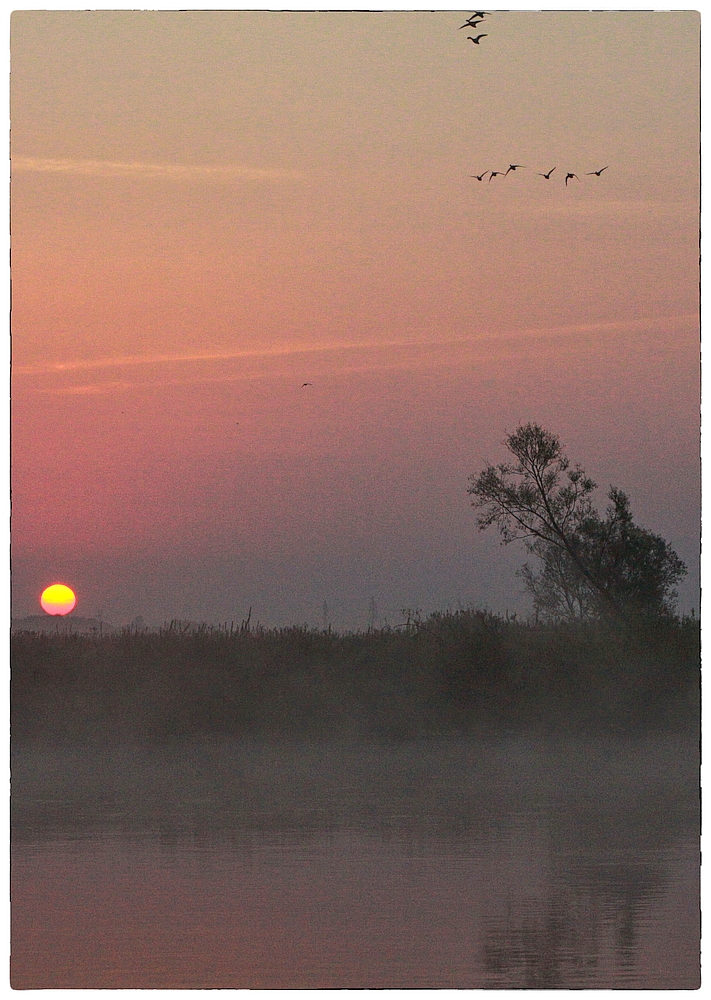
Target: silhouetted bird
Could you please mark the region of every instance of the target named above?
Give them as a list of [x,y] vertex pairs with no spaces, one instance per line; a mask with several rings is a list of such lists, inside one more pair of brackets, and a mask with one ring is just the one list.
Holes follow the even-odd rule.
[[504,172],[491,171],[490,174],[489,181],[490,183],[494,176],[505,176]]
[[524,166],[522,165],[514,164],[510,164],[508,170],[507,168],[506,174],[511,171],[515,171],[516,169],[521,168]]
[[550,177],[552,173],[556,168],[556,167],[550,169],[548,173],[544,173],[538,172],[538,176],[542,176],[546,179],[550,179]]
[[488,12],[476,11],[469,16],[473,18],[475,17],[480,18],[482,18],[486,16]]
[[488,35],[486,34],[480,34],[475,38],[471,36],[467,36],[469,41],[470,40],[475,44],[480,44],[480,39],[484,37],[488,37]]
[[483,20],[480,19],[476,20],[472,19],[467,21],[464,25],[460,26],[460,30],[467,27],[476,28],[479,23],[483,23]]
[[566,175],[565,182],[566,188],[569,180],[570,179],[574,178],[579,180],[578,176],[572,172],[568,172]]
[[587,175],[594,175],[599,177],[604,170],[609,168],[606,166],[597,171],[588,172]]
[[475,178],[479,181],[481,182],[486,174],[490,171],[486,170],[482,175],[469,175],[470,177]]
[[302,387],[311,386],[315,385],[312,383],[306,382],[302,384]]

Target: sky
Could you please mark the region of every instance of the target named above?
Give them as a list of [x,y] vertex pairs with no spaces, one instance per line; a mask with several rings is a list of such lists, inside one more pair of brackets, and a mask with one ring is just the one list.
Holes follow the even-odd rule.
[[[502,547],[493,529],[479,533],[467,493],[468,476],[505,457],[504,435],[530,419],[552,430],[606,492],[611,483],[628,492],[637,522],[668,539],[690,570],[680,589],[680,611],[698,608],[699,490],[699,14],[692,12],[495,12],[477,30],[488,35],[475,47],[456,12],[347,12],[15,11],[11,19],[13,438],[13,616],[39,613],[39,594],[49,583],[66,582],[78,593],[76,614],[112,620],[240,622],[252,607],[252,621],[357,627],[402,621],[402,608],[440,610],[471,605],[524,614],[529,605],[517,570],[527,556],[521,545]],[[471,176],[513,164],[522,168],[481,182]]]

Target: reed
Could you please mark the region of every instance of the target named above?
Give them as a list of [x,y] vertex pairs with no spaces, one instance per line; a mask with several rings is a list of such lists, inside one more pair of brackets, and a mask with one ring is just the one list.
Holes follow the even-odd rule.
[[90,741],[161,740],[205,735],[280,734],[334,738],[373,735],[396,738],[490,727],[637,728],[698,724],[699,621],[692,618],[640,622],[634,636],[599,622],[537,624],[471,609],[434,613],[425,618],[412,613],[400,627],[344,633],[301,626],[273,629],[258,625],[188,626],[176,622],[156,631],[130,629],[107,635],[16,633],[12,636],[11,722],[13,740]]

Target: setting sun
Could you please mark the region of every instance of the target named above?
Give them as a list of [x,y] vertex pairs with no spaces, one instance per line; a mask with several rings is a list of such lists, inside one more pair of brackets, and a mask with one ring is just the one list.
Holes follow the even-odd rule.
[[45,612],[51,615],[65,615],[72,611],[76,604],[76,597],[72,589],[63,584],[53,584],[46,588],[41,595],[40,602],[42,607]]

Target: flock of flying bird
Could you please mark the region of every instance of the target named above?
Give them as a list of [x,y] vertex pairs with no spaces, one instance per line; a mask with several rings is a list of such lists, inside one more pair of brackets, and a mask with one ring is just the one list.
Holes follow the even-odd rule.
[[[481,182],[487,174],[490,174],[488,184],[495,176],[505,176],[510,172],[520,169],[525,169],[524,165],[516,164],[510,164],[506,171],[485,170],[481,175],[469,175]],[[574,179],[581,180],[575,172],[567,172],[565,176],[565,186],[567,187],[570,180]],[[594,176],[599,177],[610,166],[608,165],[598,170],[587,172],[586,176]],[[553,167],[547,173],[537,172],[537,175],[549,180],[552,174],[557,168]]]
[[[497,176],[507,176],[510,172],[514,172],[519,169],[526,169],[524,165],[511,163],[506,171],[487,170],[480,174],[469,175],[481,182],[489,173],[489,183]],[[469,28],[476,30],[477,26],[482,23],[489,12],[483,11],[474,11],[467,19],[465,24],[461,25],[459,30]],[[479,45],[482,38],[489,36],[485,32],[474,36],[466,36],[472,43]],[[599,178],[610,165],[606,165],[600,169],[587,172],[586,176],[595,176]],[[554,167],[545,172],[537,172],[537,176],[550,180],[553,173],[558,167]],[[565,176],[565,187],[572,179],[581,180],[576,173],[568,171]],[[314,385],[309,382],[304,382],[302,388]]]
[[[475,30],[479,24],[484,23],[484,20],[488,12],[477,11],[472,13],[466,21],[464,25],[460,26],[460,30],[463,28],[470,28]],[[489,36],[485,33],[475,36],[477,37],[467,36],[468,39],[475,44],[480,44],[481,39]]]
[[[525,169],[524,165],[518,164],[509,164],[507,171],[486,170],[481,174],[470,175],[470,177],[475,178],[480,182],[489,174],[489,184],[496,176],[505,176],[509,173],[518,169]],[[469,28],[475,30],[479,24],[484,23],[485,18],[489,12],[481,11],[475,11],[469,16],[464,24],[460,26],[459,30]],[[550,181],[552,173],[558,168],[554,167],[546,172],[537,172],[537,175]],[[600,177],[603,172],[608,169],[609,165],[597,170],[587,172],[586,176],[593,176]],[[478,45],[483,37],[489,37],[485,32],[474,37],[467,36],[471,42]],[[569,171],[565,176],[565,187],[572,179],[580,180],[577,174]]]

